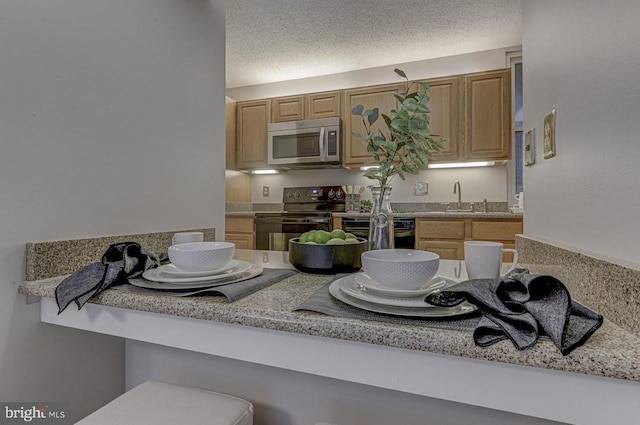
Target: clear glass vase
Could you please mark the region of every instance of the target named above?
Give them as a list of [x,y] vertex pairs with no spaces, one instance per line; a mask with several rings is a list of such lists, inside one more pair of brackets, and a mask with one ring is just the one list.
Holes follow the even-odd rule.
[[370,186],[373,198],[373,205],[370,216],[369,237],[369,250],[386,249],[394,249],[394,220],[390,202],[391,186],[378,187]]

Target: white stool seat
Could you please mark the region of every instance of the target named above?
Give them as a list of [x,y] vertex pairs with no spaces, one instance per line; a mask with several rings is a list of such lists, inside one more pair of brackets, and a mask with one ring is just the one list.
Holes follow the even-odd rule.
[[186,387],[154,381],[148,381],[127,392],[78,422],[79,425],[202,425],[253,425],[253,405],[249,402],[240,398],[192,387]]

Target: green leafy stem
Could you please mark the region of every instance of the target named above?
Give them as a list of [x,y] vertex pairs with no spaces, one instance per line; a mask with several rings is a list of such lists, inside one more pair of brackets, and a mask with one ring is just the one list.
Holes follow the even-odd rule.
[[[376,130],[373,126],[379,118],[379,108],[365,109],[362,105],[358,105],[351,110],[352,114],[361,117],[366,132],[364,136],[353,131],[352,135],[365,141],[367,150],[379,166],[365,170],[363,175],[370,179],[378,180],[382,187],[387,186],[396,175],[405,180],[405,174],[418,174],[419,170],[426,170],[429,162],[433,157],[433,153],[440,152],[442,148],[442,142],[446,140],[437,135],[431,134],[430,125],[430,110],[427,105],[429,98],[430,89],[428,84],[420,82],[410,82],[404,72],[399,69],[395,69],[396,74],[405,79],[409,84],[406,92],[394,95],[399,104],[399,108],[391,110],[390,115],[381,114],[388,130],[388,136],[381,129]],[[416,86],[419,88],[414,91],[409,91]]]

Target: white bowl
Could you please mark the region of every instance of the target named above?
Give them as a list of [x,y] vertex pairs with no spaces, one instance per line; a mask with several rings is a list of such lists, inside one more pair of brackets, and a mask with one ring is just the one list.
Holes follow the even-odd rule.
[[367,275],[383,286],[396,289],[409,290],[416,290],[435,276],[439,267],[439,255],[432,252],[412,249],[384,249],[382,250],[373,250],[364,252],[361,259],[364,271]]
[[173,245],[168,248],[168,255],[171,262],[178,268],[185,271],[206,271],[219,269],[231,261],[235,252],[235,244],[228,242],[193,242],[188,243]]

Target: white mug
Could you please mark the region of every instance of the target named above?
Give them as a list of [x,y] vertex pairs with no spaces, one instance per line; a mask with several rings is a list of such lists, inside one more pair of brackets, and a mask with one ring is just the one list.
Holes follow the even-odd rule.
[[513,261],[510,267],[504,274],[505,275],[512,271],[516,268],[518,260],[518,252],[514,249],[504,249],[502,243],[482,241],[466,241],[464,244],[464,255],[466,268],[469,279],[493,279],[501,277],[502,260],[504,252],[513,252]]
[[203,232],[178,232],[180,233],[175,233],[172,239],[172,245],[183,244],[181,243],[199,242],[203,242],[204,238]]

